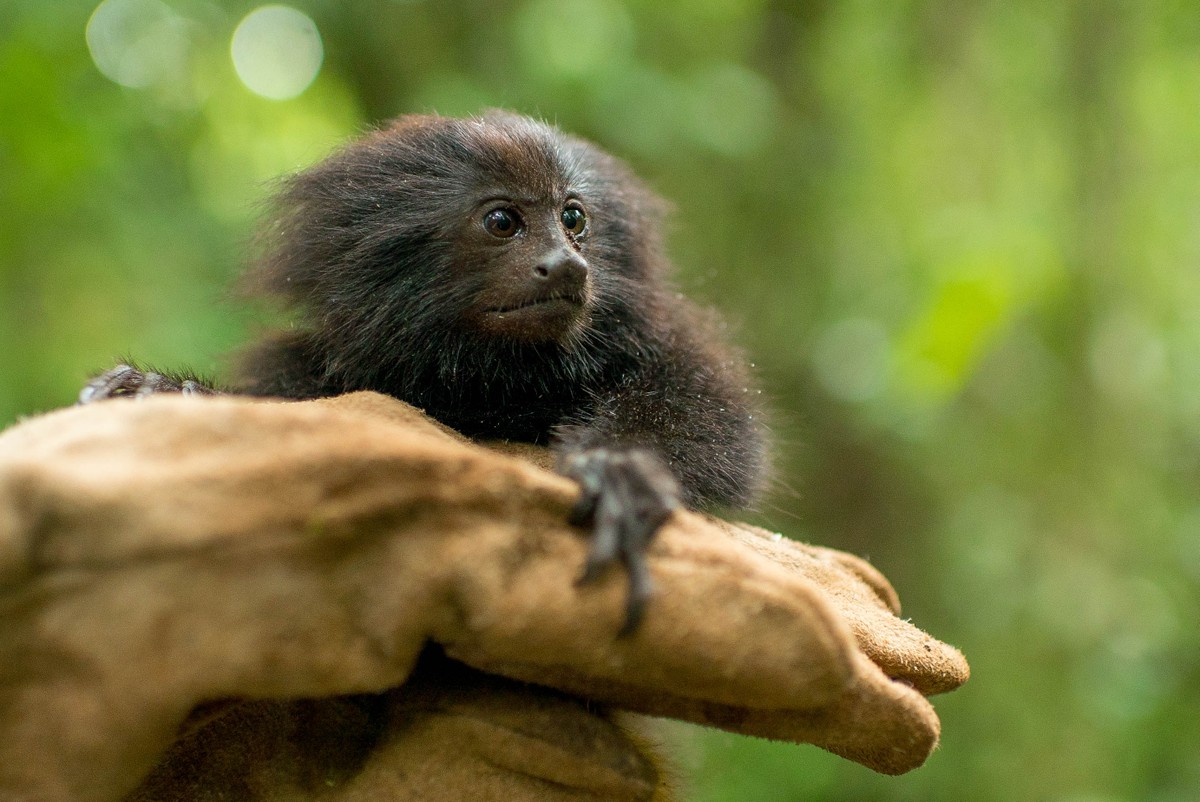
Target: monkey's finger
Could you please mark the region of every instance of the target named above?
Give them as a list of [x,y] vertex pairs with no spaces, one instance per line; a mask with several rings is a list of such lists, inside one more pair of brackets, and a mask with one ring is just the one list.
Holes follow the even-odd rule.
[[629,586],[626,604],[626,615],[624,624],[618,633],[619,638],[629,636],[639,628],[645,613],[649,600],[653,593],[653,584],[648,567],[645,552],[642,548],[623,553],[624,562],[627,569]]
[[604,487],[604,475],[601,461],[596,453],[584,452],[572,456],[563,469],[564,474],[577,481],[580,486],[580,495],[568,516],[568,521],[571,525],[584,526],[591,524],[595,517],[597,505]]
[[109,398],[128,394],[139,386],[143,378],[143,374],[132,366],[125,364],[120,364],[88,382],[80,392],[77,403],[81,405]]
[[637,471],[618,471],[613,478],[614,496],[621,511],[619,545],[620,559],[626,569],[629,584],[626,602],[626,616],[618,637],[629,636],[639,628],[652,593],[652,582],[646,558],[647,547],[672,509],[668,498],[664,498],[659,489],[646,482],[643,474]]
[[134,393],[138,397],[146,397],[157,393],[168,392],[179,392],[183,387],[165,375],[154,372],[149,372],[143,375],[142,380]]
[[612,491],[601,494],[596,506],[594,530],[592,536],[591,548],[585,563],[584,572],[577,583],[581,585],[593,581],[609,566],[616,562],[622,550],[623,507],[619,499]]
[[581,493],[568,515],[568,523],[574,526],[588,526],[594,519],[598,500],[600,496],[598,488],[590,487],[581,481]]
[[219,392],[194,380],[186,380],[181,385],[180,390],[183,395],[217,395]]
[[639,626],[653,592],[653,587],[646,556],[647,549],[664,522],[669,518],[675,506],[669,497],[665,498],[645,487],[637,486],[632,483],[623,483],[627,495],[625,516],[620,546],[620,557],[628,572],[629,586],[626,609],[626,620],[618,636],[631,635]]

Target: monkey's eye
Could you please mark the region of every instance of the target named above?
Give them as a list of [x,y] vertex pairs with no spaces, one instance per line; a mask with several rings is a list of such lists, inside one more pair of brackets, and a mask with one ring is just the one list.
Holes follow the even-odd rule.
[[586,227],[587,220],[583,209],[572,206],[562,210],[560,217],[561,223],[568,232],[576,236],[582,234]]
[[521,218],[515,211],[501,208],[490,211],[483,217],[483,224],[488,233],[497,238],[511,238],[520,231],[522,224]]

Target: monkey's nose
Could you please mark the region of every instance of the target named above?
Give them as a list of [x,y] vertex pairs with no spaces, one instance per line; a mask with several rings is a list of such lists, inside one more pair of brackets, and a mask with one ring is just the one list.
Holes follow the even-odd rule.
[[565,248],[555,252],[537,263],[532,270],[535,279],[548,289],[572,289],[581,287],[586,281],[588,268],[586,260],[574,249]]

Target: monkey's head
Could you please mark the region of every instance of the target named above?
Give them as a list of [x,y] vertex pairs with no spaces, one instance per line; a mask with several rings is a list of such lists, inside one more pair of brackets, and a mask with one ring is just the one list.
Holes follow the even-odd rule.
[[301,325],[314,333],[331,374],[365,365],[380,371],[399,353],[408,361],[432,350],[455,351],[458,366],[476,350],[571,349],[586,341],[602,342],[607,320],[626,327],[661,281],[659,226],[661,204],[616,158],[542,123],[502,111],[475,118],[403,117],[288,181],[280,196],[277,215],[266,231],[265,256],[251,280],[302,312]]

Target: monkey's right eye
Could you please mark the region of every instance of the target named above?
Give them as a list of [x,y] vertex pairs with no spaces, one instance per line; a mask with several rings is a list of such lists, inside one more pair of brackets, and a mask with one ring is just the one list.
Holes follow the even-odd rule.
[[483,219],[483,224],[488,233],[497,238],[511,238],[520,231],[522,222],[520,217],[515,211],[507,209],[496,209],[487,213]]

